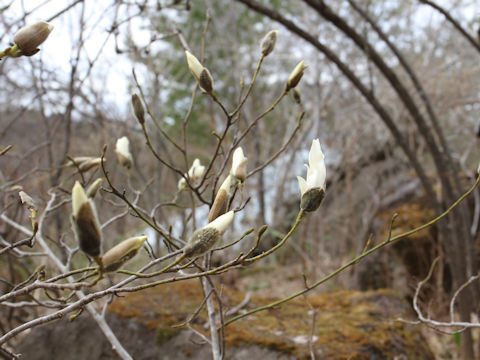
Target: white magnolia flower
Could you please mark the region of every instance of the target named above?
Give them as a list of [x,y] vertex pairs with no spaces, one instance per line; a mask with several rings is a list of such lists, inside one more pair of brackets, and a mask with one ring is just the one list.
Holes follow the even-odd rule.
[[232,163],[231,173],[238,179],[242,182],[245,181],[246,175],[247,175],[246,171],[247,167],[247,157],[245,157],[243,151],[241,147],[238,147],[234,152],[233,154]]
[[[197,158],[193,161],[192,165],[189,170],[185,175],[186,177],[187,175],[191,184],[195,184],[197,182],[201,179],[205,172],[205,166],[203,166],[198,158]],[[181,190],[185,188],[186,184],[185,178],[182,177],[179,181],[177,185],[179,190]]]
[[127,167],[125,168],[130,168],[133,164],[133,159],[132,155],[130,151],[129,141],[127,137],[125,136],[120,138],[119,138],[116,143],[116,150],[115,150],[119,161],[121,165]]
[[324,155],[321,149],[320,143],[318,139],[314,139],[309,153],[307,169],[307,176],[306,180],[298,175],[297,177],[300,188],[302,199],[301,207],[303,210],[310,211],[316,210],[323,199],[326,188],[326,169],[324,159]]

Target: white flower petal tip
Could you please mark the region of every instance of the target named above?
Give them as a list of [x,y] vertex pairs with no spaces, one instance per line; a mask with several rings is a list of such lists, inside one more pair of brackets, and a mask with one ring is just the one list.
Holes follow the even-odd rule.
[[300,81],[303,76],[305,70],[308,66],[305,65],[303,60],[297,64],[297,65],[291,73],[287,81],[286,90],[287,91],[288,91],[296,87]]
[[245,157],[243,151],[241,147],[239,147],[234,151],[232,161],[232,167],[231,171],[232,175],[242,182],[244,182],[246,178],[247,172],[247,157]]
[[297,176],[301,193],[301,202],[300,206],[303,211],[313,211],[317,209],[325,196],[326,184],[326,169],[324,159],[324,155],[321,148],[320,142],[318,139],[314,139],[308,156],[307,175],[306,181],[303,177]]
[[230,225],[233,220],[234,216],[234,212],[235,211],[231,210],[226,213],[218,217],[213,221],[206,226],[206,228],[213,228],[220,232],[222,234],[225,232]]
[[133,157],[130,151],[130,147],[128,138],[126,136],[119,138],[116,143],[116,152],[118,160],[122,166],[127,167],[125,168],[129,169],[132,167],[133,163]]

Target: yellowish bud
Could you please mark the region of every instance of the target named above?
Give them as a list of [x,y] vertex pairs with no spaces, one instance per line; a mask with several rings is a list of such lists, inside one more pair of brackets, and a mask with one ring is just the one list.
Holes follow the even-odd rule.
[[66,163],[65,166],[70,167],[77,166],[80,172],[85,172],[91,169],[100,165],[101,163],[101,158],[99,157],[88,157],[85,156],[81,157],[76,157]]
[[96,195],[102,184],[103,180],[102,178],[99,178],[89,186],[86,192],[87,197],[93,199]]
[[53,25],[43,21],[39,21],[39,22],[26,26],[20,29],[14,36],[14,42],[20,49],[25,56],[30,56],[38,52],[38,46],[42,44],[47,38],[53,29]]
[[185,51],[188,66],[191,72],[194,76],[200,86],[205,92],[210,93],[213,91],[213,79],[210,73],[199,61],[195,56],[188,51]]
[[209,213],[208,217],[208,221],[211,222],[217,218],[222,215],[227,211],[230,194],[230,190],[232,179],[232,175],[228,175],[226,179],[225,179],[217,193]]
[[37,209],[36,205],[34,201],[28,194],[23,191],[20,191],[19,194],[22,204],[25,204],[30,209],[36,210]]
[[290,75],[287,81],[286,90],[287,92],[291,89],[296,87],[300,81],[303,75],[305,70],[308,67],[304,64],[303,60],[299,62]]
[[135,256],[143,245],[147,238],[146,236],[138,236],[123,241],[112,248],[103,255],[102,260],[105,272],[115,271]]

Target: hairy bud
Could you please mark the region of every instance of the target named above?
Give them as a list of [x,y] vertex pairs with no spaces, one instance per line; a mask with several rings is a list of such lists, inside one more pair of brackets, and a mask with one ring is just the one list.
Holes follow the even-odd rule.
[[266,34],[261,43],[261,52],[264,57],[268,56],[268,55],[274,50],[277,38],[278,31],[274,30]]
[[184,253],[187,257],[192,258],[201,256],[205,254],[218,242],[233,220],[234,215],[234,211],[229,211],[216,219],[204,227],[194,232],[189,239],[186,246],[184,248]]
[[301,197],[301,199],[300,208],[305,211],[310,212],[317,210],[321,203],[325,195],[325,190],[321,188],[311,188],[306,191]]
[[143,125],[145,122],[145,110],[143,105],[139,97],[135,92],[131,97],[131,101],[134,112],[134,114],[140,124]]
[[83,188],[77,180],[72,190],[72,215],[71,219],[74,232],[81,250],[91,257],[97,257],[100,253],[100,247],[102,239],[102,234],[95,206],[92,200],[88,198]]
[[118,270],[124,264],[135,256],[143,245],[147,238],[146,236],[138,236],[123,241],[112,248],[103,255],[102,260],[105,272],[110,272]]
[[23,55],[30,56],[34,54],[40,50],[36,49],[45,41],[53,29],[53,25],[43,21],[41,21],[36,23],[26,26],[20,29],[14,36],[14,42],[22,51]]

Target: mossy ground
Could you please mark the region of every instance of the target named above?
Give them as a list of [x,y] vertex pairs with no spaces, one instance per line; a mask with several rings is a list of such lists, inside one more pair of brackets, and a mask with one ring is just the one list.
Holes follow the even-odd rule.
[[[255,344],[291,354],[300,359],[310,358],[309,340],[312,329],[313,310],[317,313],[313,331],[313,348],[320,358],[331,359],[371,359],[373,355],[380,359],[390,359],[402,354],[406,355],[408,359],[434,359],[427,344],[417,329],[395,320],[399,317],[408,317],[409,306],[390,291],[384,290],[361,292],[343,290],[330,293],[300,298],[270,310],[257,313],[231,324],[225,328],[227,346],[241,346],[245,344]],[[150,329],[155,330],[160,343],[177,334],[177,330],[170,326],[182,323],[190,317],[201,303],[203,296],[199,281],[188,281],[154,288],[120,298],[110,305],[109,311],[128,318],[134,317]],[[218,289],[222,294],[225,311],[243,301],[244,294],[228,288]],[[206,311],[202,310],[192,324],[195,329],[205,333]],[[246,309],[268,304],[275,299],[253,296]]]

